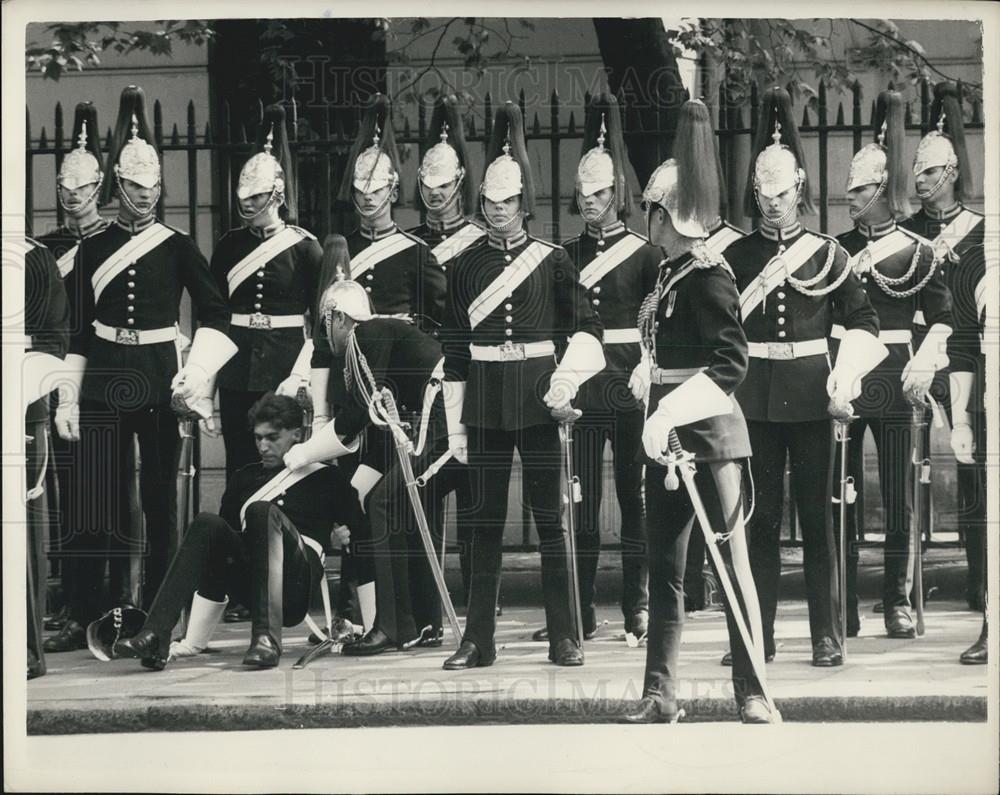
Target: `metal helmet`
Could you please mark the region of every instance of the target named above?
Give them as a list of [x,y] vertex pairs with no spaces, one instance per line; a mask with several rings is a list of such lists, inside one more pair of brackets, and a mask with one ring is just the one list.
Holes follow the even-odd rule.
[[370,320],[373,316],[370,300],[368,294],[360,284],[348,279],[335,281],[323,292],[319,305],[320,313],[329,328],[329,319],[334,311],[339,311],[358,322]]
[[[464,211],[470,211],[475,202],[475,185],[469,174],[470,160],[465,142],[464,127],[459,111],[458,100],[453,96],[440,97],[434,107],[428,131],[428,142],[433,142],[424,155],[417,172],[418,193],[427,209],[440,212],[461,198]],[[455,185],[449,196],[437,205],[431,205],[426,190],[440,187],[455,181]]]
[[143,610],[128,606],[113,608],[89,624],[86,631],[87,645],[94,657],[101,661],[106,662],[116,658],[114,647],[117,641],[134,637],[142,628],[148,616]]
[[936,193],[952,173],[957,173],[956,186],[956,198],[966,199],[966,183],[971,175],[965,141],[963,116],[957,86],[949,81],[935,85],[935,96],[931,110],[931,118],[936,120],[936,128],[923,137],[918,145],[913,165],[914,177],[931,168],[938,167],[944,169],[940,179],[933,187],[922,194],[918,191],[920,198],[927,199]]
[[876,142],[865,145],[854,155],[849,170],[846,188],[848,192],[862,186],[874,184],[880,187],[863,209],[851,214],[856,218],[864,216],[883,194],[888,192],[890,208],[895,216],[900,217],[911,214],[907,194],[907,176],[903,167],[902,157],[905,140],[904,117],[904,107],[901,95],[894,91],[882,91],[877,100],[873,124],[877,132]]
[[[105,176],[102,198],[106,202],[116,193],[125,205],[131,204],[121,186],[122,180],[128,180],[147,188],[159,188],[161,184],[161,168],[157,150],[150,142],[153,138],[145,113],[145,94],[140,87],[132,85],[123,89],[108,162],[114,165]],[[135,207],[129,206],[134,213],[141,214]]]
[[805,211],[812,211],[808,187],[808,177],[804,167],[805,160],[797,125],[791,110],[791,99],[787,91],[776,86],[765,92],[751,159],[751,170],[745,202],[747,216],[759,215],[758,197],[771,198],[784,192],[793,187],[798,187],[799,201]]
[[487,156],[487,166],[480,189],[481,196],[491,201],[500,202],[519,194],[522,199],[522,212],[529,216],[534,206],[534,187],[524,138],[522,113],[518,105],[508,101],[496,111]]
[[285,204],[290,217],[294,218],[295,213],[294,198],[294,186],[291,174],[291,159],[288,145],[284,108],[277,103],[266,107],[259,131],[264,137],[259,151],[246,162],[240,172],[236,193],[238,199],[242,200],[251,196],[266,193],[271,195],[269,201],[257,211],[247,214],[239,207],[239,213],[244,220],[248,221],[266,211],[272,203]]

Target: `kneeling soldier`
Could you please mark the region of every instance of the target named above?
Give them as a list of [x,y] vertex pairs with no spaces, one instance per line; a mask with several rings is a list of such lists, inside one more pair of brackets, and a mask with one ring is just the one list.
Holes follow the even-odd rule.
[[[202,513],[195,517],[137,636],[115,643],[114,656],[139,658],[145,667],[161,671],[169,659],[193,654],[205,649],[230,597],[251,606],[252,641],[242,663],[263,669],[279,665],[282,628],[300,624],[323,574],[323,556],[340,524],[352,528],[361,520],[356,498],[342,473],[337,468],[314,463],[293,472],[284,466],[283,457],[302,437],[303,410],[293,398],[267,393],[250,411],[260,461],[239,469],[227,485],[218,515]],[[170,645],[168,637],[187,601],[193,600],[185,640]]]

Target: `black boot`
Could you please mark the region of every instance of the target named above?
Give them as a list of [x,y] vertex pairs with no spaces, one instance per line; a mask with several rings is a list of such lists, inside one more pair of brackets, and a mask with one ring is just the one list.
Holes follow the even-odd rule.
[[55,653],[78,650],[87,648],[86,629],[82,624],[75,620],[69,619],[57,635],[46,639],[43,643],[43,652],[48,653]]
[[252,530],[255,534],[251,541],[250,551],[252,583],[250,608],[252,627],[252,641],[243,661],[244,665],[263,668],[277,666],[281,653],[283,572],[284,554],[282,534],[272,527],[270,521],[264,521]]
[[623,715],[622,722],[634,724],[675,723],[685,716],[684,710],[679,708],[674,701],[667,702],[661,701],[650,696],[644,696],[635,709]]
[[163,648],[159,636],[151,630],[142,630],[133,637],[117,641],[114,645],[113,652],[116,657],[139,659],[142,666],[152,670],[164,670],[167,661],[166,657],[169,650]]
[[960,663],[968,665],[985,665],[988,661],[988,624],[984,615],[981,633],[977,641],[960,655]]
[[495,660],[495,650],[483,655],[476,644],[470,641],[463,640],[458,650],[443,663],[444,670],[460,670],[478,667],[486,667],[492,665]]

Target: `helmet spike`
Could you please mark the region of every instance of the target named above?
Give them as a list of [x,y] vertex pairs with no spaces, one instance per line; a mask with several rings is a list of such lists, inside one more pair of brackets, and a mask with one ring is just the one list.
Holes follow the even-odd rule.
[[274,132],[274,123],[272,122],[267,136],[263,147],[263,151],[268,154],[271,154],[273,148]]
[[136,114],[132,112],[131,121],[131,140],[138,140],[138,120]]
[[372,138],[372,143],[373,147],[379,147],[380,143],[380,128],[377,121],[376,121],[374,126],[374,130]]
[[602,151],[606,150],[604,144],[606,139],[607,129],[605,121],[605,114],[601,113],[601,120],[597,142],[597,146]]
[[441,143],[447,143],[448,141],[449,126],[447,122],[443,122],[440,134],[439,139]]
[[87,140],[87,121],[83,119],[80,133],[78,137],[77,144],[77,148],[82,150],[86,150]]
[[773,132],[771,136],[773,145],[781,146],[781,123],[776,119],[774,123],[774,128]]

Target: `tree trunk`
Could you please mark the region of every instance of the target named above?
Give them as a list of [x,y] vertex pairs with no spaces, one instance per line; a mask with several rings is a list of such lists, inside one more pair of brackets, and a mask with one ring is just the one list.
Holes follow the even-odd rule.
[[593,22],[610,89],[619,97],[623,107],[625,141],[629,158],[641,185],[645,184],[654,169],[670,155],[676,124],[676,111],[687,98],[662,20],[655,18],[630,19],[608,18],[594,18]]

